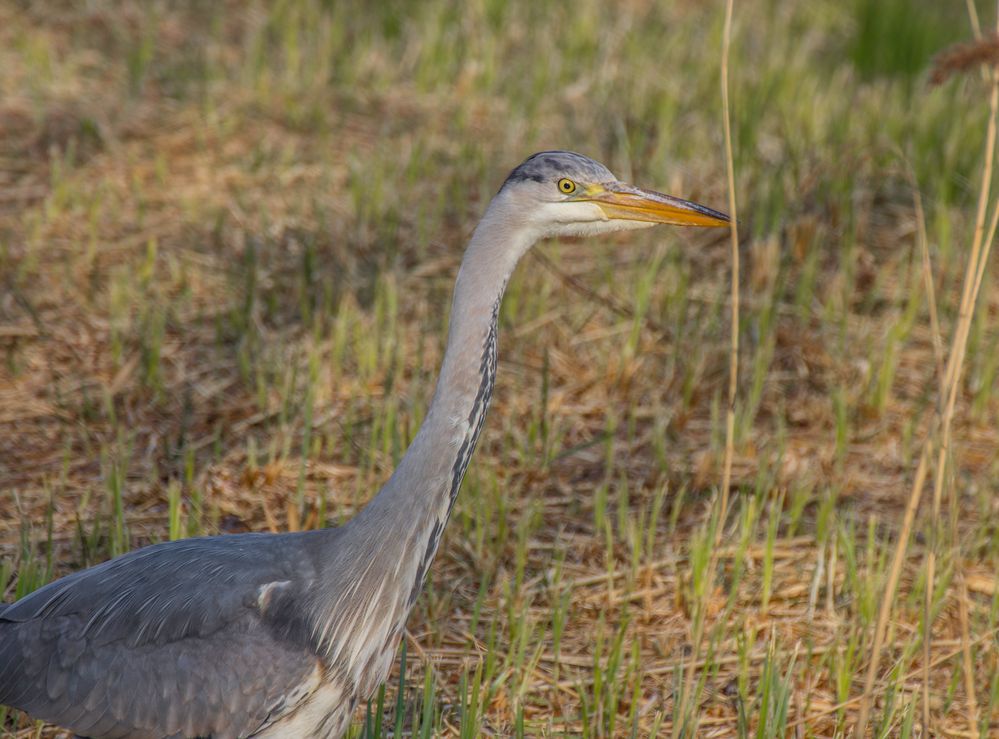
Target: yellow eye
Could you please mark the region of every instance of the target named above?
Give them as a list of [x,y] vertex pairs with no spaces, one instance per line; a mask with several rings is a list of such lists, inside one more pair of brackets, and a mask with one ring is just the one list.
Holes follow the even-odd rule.
[[558,186],[561,192],[568,194],[573,193],[576,189],[576,184],[571,180],[567,178],[563,178],[558,181]]

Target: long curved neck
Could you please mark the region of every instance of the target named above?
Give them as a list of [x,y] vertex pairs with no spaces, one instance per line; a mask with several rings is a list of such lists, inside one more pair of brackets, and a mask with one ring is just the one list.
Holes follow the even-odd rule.
[[[455,286],[447,345],[435,393],[418,432],[396,470],[375,498],[344,527],[323,531],[318,539],[326,577],[307,596],[306,617],[317,643],[329,661],[347,669],[360,694],[369,695],[388,670],[404,622],[419,593],[476,444],[488,408],[496,373],[498,312],[506,284],[519,258],[537,239],[538,233],[523,223],[514,203],[501,192],[492,202],[466,249]],[[365,673],[364,665],[378,663],[382,672]]]
[[447,345],[435,392],[419,431],[392,476],[375,498],[350,522],[358,536],[375,536],[384,549],[403,559],[415,559],[419,564],[410,599],[410,605],[420,590],[425,573],[434,555],[473,452],[487,412],[495,380],[497,353],[497,319],[504,290],[517,261],[538,238],[538,232],[521,223],[517,209],[500,194],[491,204],[468,245],[455,284]]

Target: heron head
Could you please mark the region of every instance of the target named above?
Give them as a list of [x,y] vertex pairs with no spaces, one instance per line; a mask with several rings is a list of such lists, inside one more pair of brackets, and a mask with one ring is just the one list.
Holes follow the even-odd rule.
[[667,224],[704,227],[727,225],[729,216],[699,204],[660,193],[635,187],[620,181],[603,165],[583,155],[566,151],[547,151],[534,154],[512,171],[500,191],[530,224],[538,229],[542,236],[588,235]]

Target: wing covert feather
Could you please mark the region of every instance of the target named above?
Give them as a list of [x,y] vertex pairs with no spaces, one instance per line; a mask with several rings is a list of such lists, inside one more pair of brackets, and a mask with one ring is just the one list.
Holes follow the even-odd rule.
[[319,665],[308,636],[301,627],[276,622],[258,608],[260,588],[282,601],[281,613],[314,583],[318,571],[309,541],[309,533],[277,536],[252,534],[198,539],[148,547],[54,582],[0,611],[0,704],[10,705],[88,736],[246,736],[267,721],[270,713],[286,695],[313,676]]

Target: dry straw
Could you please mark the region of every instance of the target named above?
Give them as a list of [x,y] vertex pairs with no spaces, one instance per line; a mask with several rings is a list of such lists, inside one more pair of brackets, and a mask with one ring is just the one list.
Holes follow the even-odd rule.
[[[925,586],[922,687],[922,719],[925,733],[931,730],[930,707],[930,684],[933,608],[937,558],[940,547],[940,517],[951,449],[951,429],[971,325],[985,268],[999,219],[999,207],[995,207],[986,236],[986,224],[995,154],[999,92],[999,72],[993,68],[986,74],[991,80],[990,110],[973,240],[966,269],[957,323],[949,357],[941,378],[940,401],[936,420],[926,434],[880,607],[854,735],[859,739],[865,736],[885,637],[914,519],[928,475],[936,438],[939,433],[934,477],[930,537],[926,560],[927,577]],[[957,45],[941,53],[935,61],[930,83],[939,84],[952,75],[966,72],[983,64],[994,65],[999,62],[999,29],[996,34],[965,44]],[[971,676],[965,674],[970,736],[977,736],[977,701]],[[969,674],[971,663],[968,631],[966,627],[966,604],[960,603],[965,621],[962,625],[962,654],[965,672]],[[930,278],[926,277],[927,295],[932,317],[936,314]],[[957,577],[964,600],[963,573],[958,572]],[[930,269],[928,259],[924,254],[923,271]],[[921,208],[917,205],[917,216],[921,219]],[[953,496],[953,487],[948,487],[948,494]]]
[[[730,218],[731,274],[729,372],[724,459],[718,513],[714,533],[714,543],[706,576],[705,597],[712,598],[718,551],[727,518],[734,452],[735,411],[738,377],[739,337],[740,272],[739,245],[729,94],[729,61],[731,42],[734,0],[727,0],[722,41],[721,72],[721,88],[723,111],[723,123],[727,174],[728,206]],[[703,611],[695,622],[693,640],[694,650],[686,674],[682,699],[684,704],[683,719],[690,715],[695,671],[694,666],[700,658],[703,645],[707,613]],[[685,725],[685,721],[681,720],[674,725],[674,734]]]

